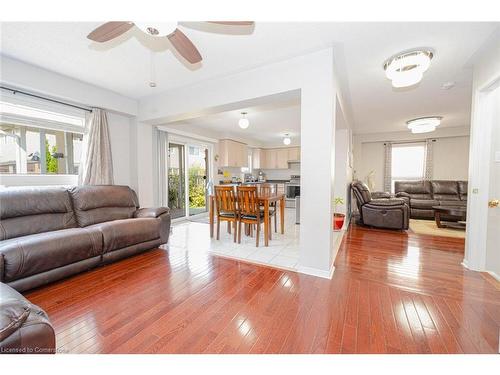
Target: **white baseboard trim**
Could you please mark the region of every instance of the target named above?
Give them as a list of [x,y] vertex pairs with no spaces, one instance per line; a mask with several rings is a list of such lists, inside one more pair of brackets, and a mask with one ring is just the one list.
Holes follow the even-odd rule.
[[492,271],[485,271],[489,274],[499,282],[500,282],[500,275],[499,275]]
[[468,263],[468,261],[464,258],[462,262],[461,261],[462,266],[463,266],[468,269],[470,269]]
[[478,270],[474,270],[470,268],[466,259],[463,259],[462,263],[461,264],[466,268],[473,271],[480,272],[485,272],[487,273],[499,282],[500,282],[500,275],[499,275],[492,271],[484,270],[485,271]]
[[334,276],[333,275],[335,267],[332,265],[331,269],[329,271],[316,269],[316,268],[301,266],[298,267],[297,271],[300,273],[323,278],[330,279]]
[[304,274],[330,279],[332,279],[335,269],[334,265],[336,257],[344,236],[347,231],[343,229],[336,232],[342,234],[335,239],[333,254],[334,256],[329,271],[325,270],[316,269],[316,268],[302,266],[298,265],[297,271]]

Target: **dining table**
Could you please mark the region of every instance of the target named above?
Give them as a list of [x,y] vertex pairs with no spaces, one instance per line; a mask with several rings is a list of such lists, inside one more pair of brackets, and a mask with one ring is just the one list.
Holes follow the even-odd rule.
[[[285,198],[285,194],[281,193],[271,192],[262,192],[258,191],[257,198],[260,204],[264,209],[264,242],[265,246],[269,246],[269,231],[271,231],[269,210],[271,203],[275,202],[279,202],[280,210],[280,230],[281,234],[284,234],[284,220]],[[213,238],[214,236],[215,208],[215,195],[211,194],[209,197],[209,215],[210,233],[210,237]]]

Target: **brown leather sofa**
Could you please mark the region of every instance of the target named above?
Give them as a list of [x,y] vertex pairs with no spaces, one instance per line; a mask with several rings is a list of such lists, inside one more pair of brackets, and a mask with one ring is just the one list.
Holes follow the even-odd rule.
[[25,291],[92,268],[106,263],[115,261],[167,243],[170,230],[170,214],[168,208],[139,208],[138,200],[134,191],[126,186],[88,186],[67,188],[8,188],[0,191],[0,280],[19,291]]
[[31,303],[19,293],[4,283],[0,283],[0,354],[51,354],[55,353],[55,335],[54,330],[45,312],[37,306]]
[[355,181],[350,185],[356,199],[358,209],[360,216],[360,224],[381,228],[392,229],[407,230],[409,226],[409,207],[404,199],[392,197],[389,193],[384,193],[378,192],[371,193],[367,185],[360,181]]
[[[467,190],[468,186],[467,181],[437,180],[422,180],[420,181],[395,181],[395,193],[397,197],[406,199],[410,209],[410,217],[417,219],[434,219],[434,213],[433,206],[456,206],[467,207]],[[457,221],[460,218],[444,215],[442,219]]]

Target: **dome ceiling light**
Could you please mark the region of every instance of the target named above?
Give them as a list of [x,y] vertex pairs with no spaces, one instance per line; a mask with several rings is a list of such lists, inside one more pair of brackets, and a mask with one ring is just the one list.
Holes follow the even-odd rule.
[[436,127],[440,125],[442,117],[438,116],[434,116],[430,117],[425,117],[414,119],[407,121],[407,125],[413,134],[424,133],[435,131]]
[[392,81],[393,87],[398,88],[411,86],[416,84],[421,81],[424,72],[429,68],[431,60],[433,57],[433,52],[426,50],[417,50],[413,51],[402,53],[388,59],[384,64],[385,76]]
[[247,112],[241,112],[242,118],[240,118],[238,124],[241,129],[247,129],[249,126],[249,120],[246,118]]
[[291,143],[291,139],[288,133],[286,133],[284,134],[283,143],[286,145],[290,145]]

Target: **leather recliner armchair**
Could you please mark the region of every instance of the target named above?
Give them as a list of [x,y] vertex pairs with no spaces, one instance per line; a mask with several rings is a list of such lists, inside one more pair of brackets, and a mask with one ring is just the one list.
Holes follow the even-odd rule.
[[0,354],[55,354],[56,346],[55,332],[45,312],[39,307],[31,303],[19,293],[4,283],[0,283]]
[[371,193],[367,185],[360,181],[355,181],[351,184],[351,188],[356,198],[357,205],[360,215],[360,219],[362,224],[379,228],[406,230],[409,228],[409,208],[405,199],[392,197],[389,193]]

